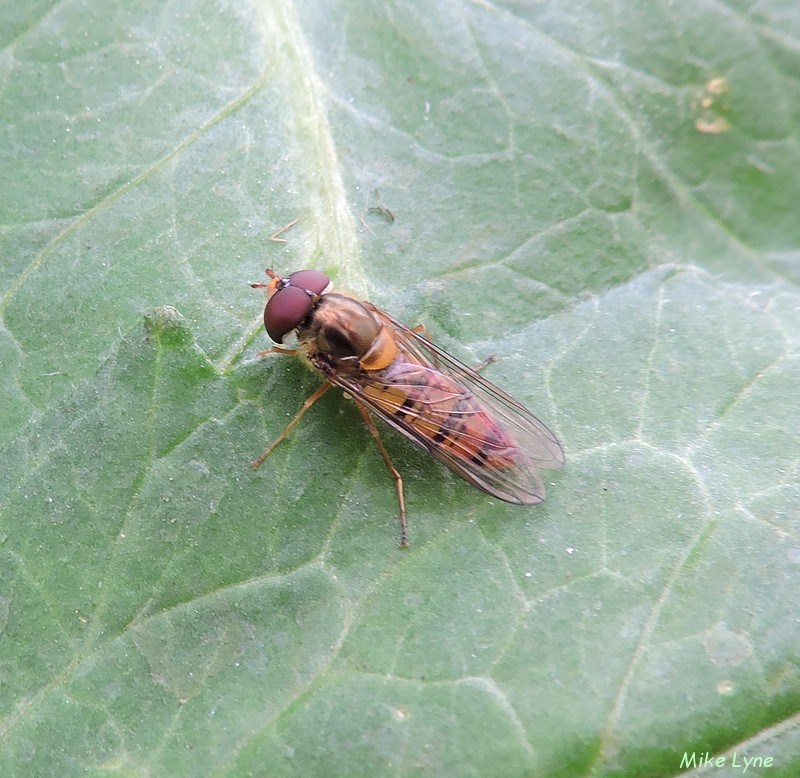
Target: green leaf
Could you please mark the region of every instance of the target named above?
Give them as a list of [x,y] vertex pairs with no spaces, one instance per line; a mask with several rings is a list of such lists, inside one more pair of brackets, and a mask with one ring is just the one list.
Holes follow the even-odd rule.
[[[2,322],[0,351],[0,775],[673,775],[714,762],[714,775],[752,775],[798,774],[800,541],[799,497],[800,239],[797,128],[800,10],[784,6],[491,3],[79,3],[10,5],[0,12]],[[565,470],[546,473],[547,502],[527,509],[491,500],[388,431],[384,441],[404,480],[412,548],[400,551],[395,488],[353,403],[330,391],[257,472],[248,465],[283,429],[321,380],[295,359],[257,356],[269,343],[261,325],[263,294],[248,288],[270,266],[282,272],[313,266],[411,325],[423,321],[442,345],[470,363],[495,353],[486,376],[529,406],[557,432],[568,454]],[[299,216],[280,244],[269,236]]]

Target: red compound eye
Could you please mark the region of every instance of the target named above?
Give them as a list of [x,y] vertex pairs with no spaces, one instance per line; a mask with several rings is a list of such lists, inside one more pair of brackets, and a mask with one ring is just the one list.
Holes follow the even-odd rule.
[[331,283],[324,273],[314,270],[302,270],[291,274],[288,278],[281,280],[277,289],[270,297],[264,310],[264,322],[266,330],[273,341],[281,343],[286,334],[298,327],[308,315],[314,303],[314,298],[324,292]]
[[286,280],[289,286],[301,289],[307,290],[317,295],[321,294],[330,286],[330,281],[326,275],[320,271],[314,270],[303,270],[292,273]]
[[277,290],[269,299],[264,310],[264,321],[265,327],[271,339],[276,342],[281,343],[285,335],[300,325],[312,308],[313,300],[311,296],[301,289],[289,286]]

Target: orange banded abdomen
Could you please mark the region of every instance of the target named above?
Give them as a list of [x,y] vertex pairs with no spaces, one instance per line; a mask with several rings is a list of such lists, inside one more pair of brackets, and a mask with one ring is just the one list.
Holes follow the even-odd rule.
[[380,371],[380,382],[365,385],[363,392],[400,422],[410,426],[438,447],[445,448],[458,459],[494,468],[507,469],[518,463],[519,450],[515,442],[471,393],[450,378],[431,368],[398,357],[388,368]]

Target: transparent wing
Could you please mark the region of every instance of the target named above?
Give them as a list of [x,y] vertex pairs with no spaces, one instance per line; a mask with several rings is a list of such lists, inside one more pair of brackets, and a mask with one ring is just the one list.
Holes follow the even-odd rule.
[[369,408],[388,424],[425,449],[449,468],[480,489],[504,501],[521,504],[534,504],[544,499],[545,491],[538,469],[561,467],[564,462],[563,450],[553,433],[526,408],[471,369],[371,304],[365,303],[373,314],[391,331],[401,355],[383,371],[344,373],[325,371],[328,379]]

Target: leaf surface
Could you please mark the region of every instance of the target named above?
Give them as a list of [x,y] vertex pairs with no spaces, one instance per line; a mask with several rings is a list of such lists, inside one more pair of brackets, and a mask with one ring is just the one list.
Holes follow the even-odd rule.
[[[0,309],[0,773],[4,775],[678,775],[717,758],[716,775],[738,775],[746,757],[751,775],[796,776],[800,702],[797,609],[800,593],[799,461],[800,297],[797,142],[800,11],[782,4],[561,5],[521,2],[231,4],[180,0],[169,4],[10,4],[1,14]],[[257,473],[248,465],[285,426],[320,380],[294,359],[257,356],[269,343],[261,325],[263,297],[249,288],[266,266],[284,272],[312,266],[411,325],[424,321],[438,342],[469,363],[496,354],[486,376],[526,404],[557,432],[568,454],[565,470],[545,473],[549,499],[532,509],[503,504],[476,491],[387,430],[386,444],[405,481],[412,549],[401,552],[394,487],[352,403],[330,391]],[[281,244],[268,237],[299,216]]]

